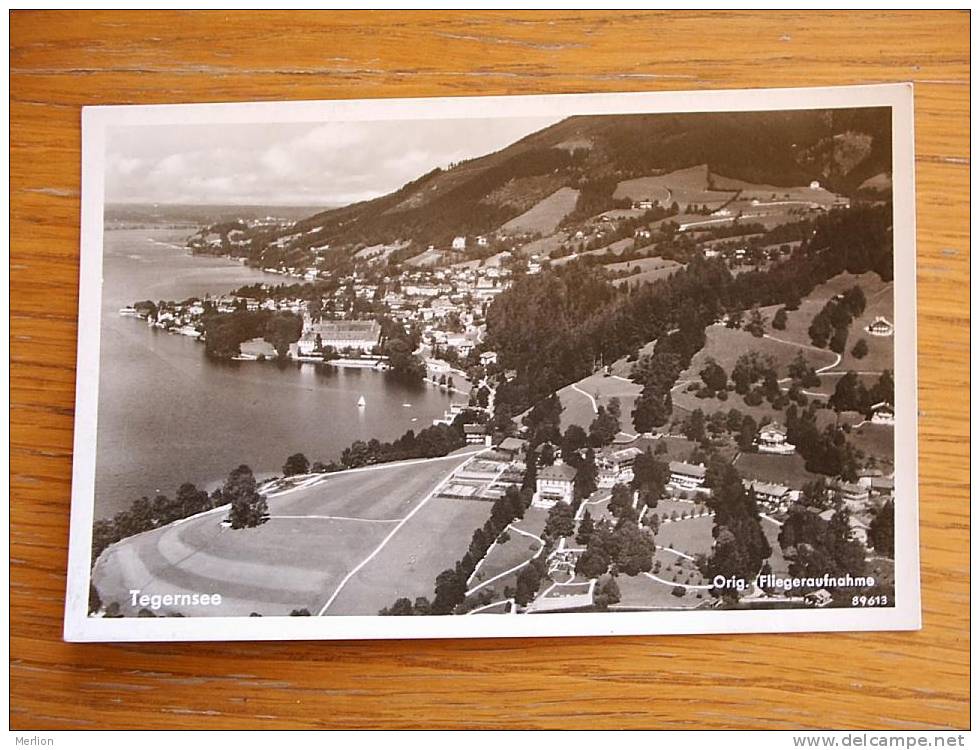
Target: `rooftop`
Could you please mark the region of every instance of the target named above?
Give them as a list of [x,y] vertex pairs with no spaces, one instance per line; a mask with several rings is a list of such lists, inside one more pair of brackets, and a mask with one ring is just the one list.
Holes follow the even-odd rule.
[[556,464],[545,467],[538,472],[538,478],[542,479],[564,481],[573,481],[578,471],[573,467],[567,464]]
[[700,478],[706,477],[706,468],[702,464],[695,465],[684,462],[676,461],[672,461],[669,465],[670,473],[685,475]]

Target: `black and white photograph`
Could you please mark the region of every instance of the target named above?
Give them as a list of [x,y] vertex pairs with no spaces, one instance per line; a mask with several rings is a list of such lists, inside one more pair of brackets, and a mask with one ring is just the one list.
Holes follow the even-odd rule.
[[918,628],[913,165],[910,87],[889,85],[815,89],[85,108],[83,119],[82,268],[71,551],[65,633],[70,640],[373,638]]

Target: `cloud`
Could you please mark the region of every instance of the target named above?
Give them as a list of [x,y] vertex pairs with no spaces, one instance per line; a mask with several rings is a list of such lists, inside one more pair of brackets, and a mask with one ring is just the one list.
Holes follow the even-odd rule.
[[110,202],[288,205],[335,205],[370,199],[394,190],[435,167],[493,152],[556,121],[552,118],[497,118],[480,120],[389,121],[354,123],[282,123],[128,127],[111,130],[106,162],[106,200]]

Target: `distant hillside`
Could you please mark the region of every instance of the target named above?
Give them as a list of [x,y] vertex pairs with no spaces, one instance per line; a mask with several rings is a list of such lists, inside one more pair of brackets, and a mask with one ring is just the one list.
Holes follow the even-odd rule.
[[[821,111],[575,116],[526,137],[497,152],[463,162],[447,170],[436,169],[384,197],[318,213],[300,221],[289,232],[301,234],[297,247],[323,246],[352,248],[410,239],[421,248],[447,244],[454,235],[488,234],[511,222],[511,228],[524,226],[515,221],[548,195],[570,196],[573,190],[579,190],[574,218],[615,207],[614,190],[623,181],[704,164],[710,172],[737,180],[778,186],[799,186],[816,179],[833,191],[851,195],[865,180],[890,170],[890,122],[887,108]],[[558,217],[568,209],[563,205],[560,211],[546,211]],[[537,223],[532,221],[524,230],[531,232]]]

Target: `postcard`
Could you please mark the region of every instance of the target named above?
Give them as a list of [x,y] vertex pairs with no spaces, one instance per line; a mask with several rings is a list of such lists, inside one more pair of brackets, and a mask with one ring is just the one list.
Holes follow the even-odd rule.
[[82,215],[77,395],[65,639],[72,641],[424,638],[913,629],[920,627],[917,509],[914,158],[911,84],[858,87],[422,99],[91,107],[83,109]]

